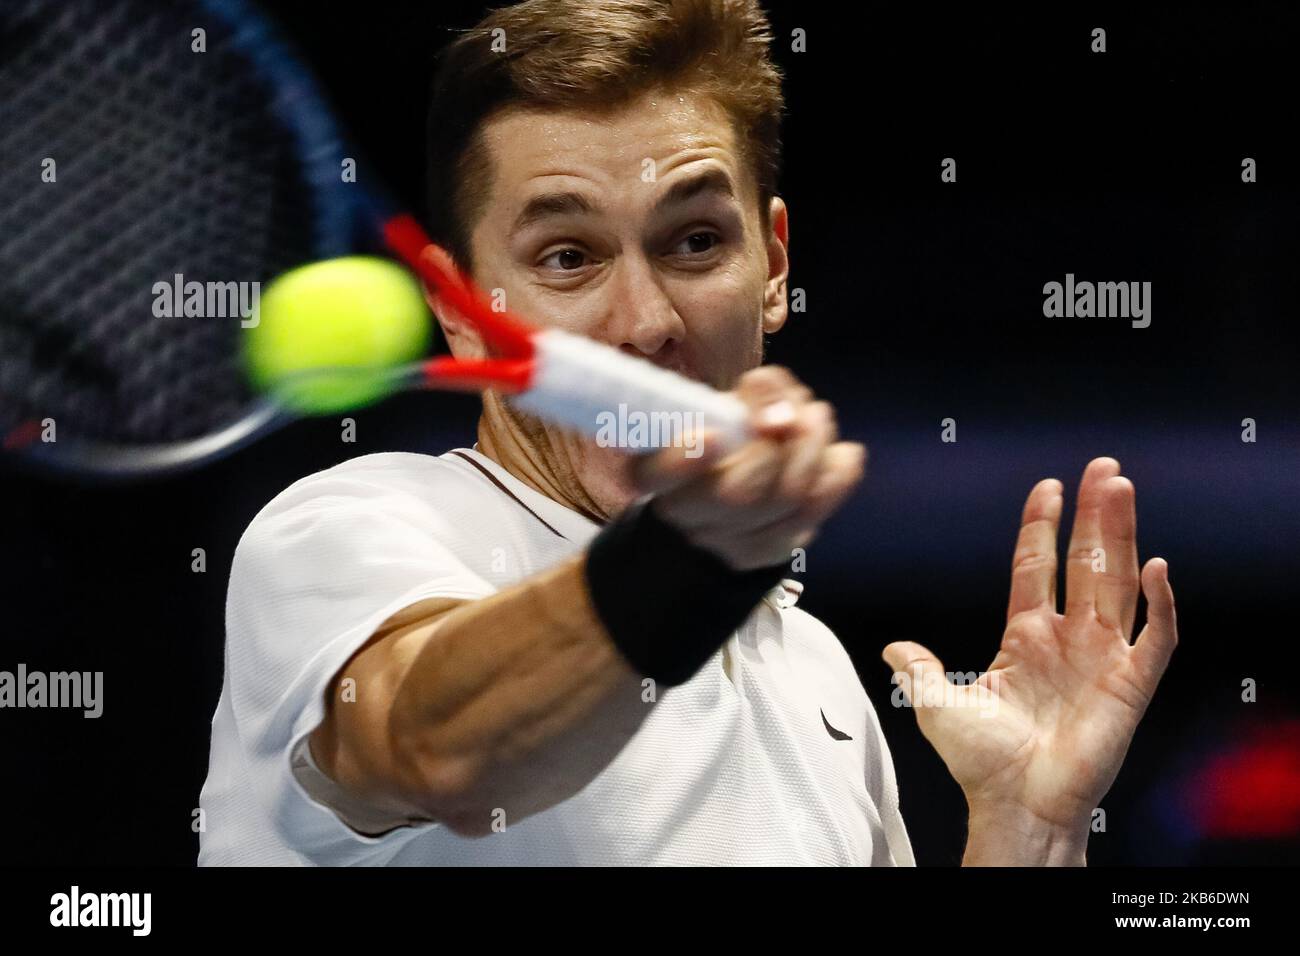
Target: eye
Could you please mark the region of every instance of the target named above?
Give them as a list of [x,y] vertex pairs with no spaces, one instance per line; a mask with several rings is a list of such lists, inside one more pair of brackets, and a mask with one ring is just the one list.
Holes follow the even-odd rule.
[[697,231],[683,238],[673,250],[674,254],[697,257],[709,253],[721,242],[721,238],[717,233],[710,231]]
[[589,262],[588,257],[579,249],[572,247],[567,247],[551,253],[542,259],[538,265],[560,272],[573,272],[581,268]]

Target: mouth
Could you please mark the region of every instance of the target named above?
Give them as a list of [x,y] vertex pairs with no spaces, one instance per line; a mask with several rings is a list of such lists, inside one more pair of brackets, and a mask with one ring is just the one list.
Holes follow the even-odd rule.
[[661,362],[650,359],[645,359],[658,367],[674,373],[692,381],[707,385],[715,389],[720,387],[706,378],[695,369],[685,363],[678,361]]
[[657,357],[647,356],[625,346],[620,350],[638,359],[649,363],[659,368],[672,372],[690,380],[715,387],[694,368],[680,356],[680,350],[675,348],[669,350],[674,354],[664,357]]

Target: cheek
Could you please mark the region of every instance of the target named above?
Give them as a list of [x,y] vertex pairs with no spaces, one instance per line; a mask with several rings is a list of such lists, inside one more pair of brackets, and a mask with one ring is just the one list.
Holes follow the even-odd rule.
[[679,300],[679,311],[688,330],[688,336],[701,364],[707,366],[709,380],[720,387],[728,387],[739,373],[757,365],[761,358],[762,345],[763,283],[743,269],[722,270],[705,280],[686,285]]
[[601,331],[611,310],[608,286],[604,285],[583,289],[575,293],[565,293],[532,285],[523,279],[516,279],[506,286],[507,307],[536,325],[594,337],[601,338]]

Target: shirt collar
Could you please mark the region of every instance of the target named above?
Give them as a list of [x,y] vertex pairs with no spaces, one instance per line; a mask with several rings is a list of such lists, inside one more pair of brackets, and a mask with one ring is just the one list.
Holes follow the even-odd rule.
[[536,491],[517,478],[502,466],[482,453],[476,448],[455,448],[451,454],[459,454],[471,459],[496,478],[506,490],[566,539],[584,547],[600,530],[600,526],[581,514]]
[[[600,526],[583,515],[537,492],[510,473],[502,466],[475,448],[455,448],[450,454],[459,454],[471,458],[492,475],[529,510],[562,536],[580,547],[585,547],[600,530]],[[767,595],[780,608],[794,607],[803,591],[803,584],[795,579],[783,579]]]

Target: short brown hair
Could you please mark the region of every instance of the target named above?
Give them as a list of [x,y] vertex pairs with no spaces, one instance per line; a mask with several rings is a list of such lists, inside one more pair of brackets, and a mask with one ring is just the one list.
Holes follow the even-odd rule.
[[610,110],[656,88],[682,89],[710,97],[728,111],[743,155],[754,175],[764,229],[780,170],[780,123],[784,107],[780,71],[768,56],[772,36],[767,18],[756,0],[528,0],[494,11],[451,43],[442,53],[434,81],[428,120],[428,199],[431,235],[466,270],[472,270],[470,235],[486,201],[492,175],[481,126],[499,110],[518,105],[547,109]]

